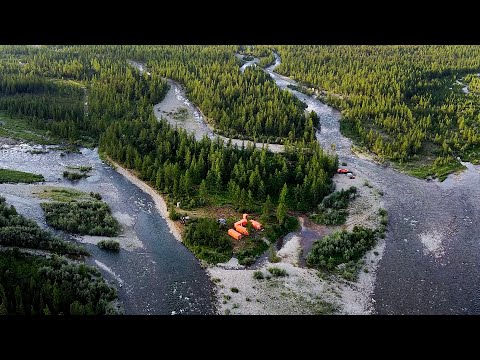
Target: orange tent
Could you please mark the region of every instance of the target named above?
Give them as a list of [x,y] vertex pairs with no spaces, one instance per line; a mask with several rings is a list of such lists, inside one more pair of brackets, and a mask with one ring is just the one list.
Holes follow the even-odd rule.
[[247,224],[247,220],[246,219],[242,219],[234,223],[234,226],[245,226]]
[[228,231],[228,235],[229,235],[235,239],[236,240],[238,240],[242,238],[242,234],[241,234],[233,229],[229,229]]
[[251,223],[253,227],[257,230],[263,229],[262,228],[262,224],[257,221],[253,220],[250,220]]
[[235,230],[240,233],[244,235],[248,236],[249,234],[248,230],[244,227],[243,226],[235,225]]

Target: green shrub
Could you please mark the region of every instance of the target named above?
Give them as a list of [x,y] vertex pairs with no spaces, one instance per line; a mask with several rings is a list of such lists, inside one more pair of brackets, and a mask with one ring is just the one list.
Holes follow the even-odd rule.
[[92,192],[90,192],[90,196],[95,199],[100,201],[101,199],[102,201],[102,197],[101,194]]
[[236,293],[240,292],[239,291],[239,289],[235,287],[232,287],[231,290],[231,292]]
[[47,224],[57,229],[63,230],[70,233],[85,235],[116,236],[120,231],[120,226],[115,218],[111,214],[110,208],[106,203],[98,201],[72,201],[68,202],[56,202],[40,203],[45,214]]
[[363,184],[365,186],[371,188],[373,187],[366,179]]
[[277,256],[274,244],[271,244],[269,248],[269,262],[274,263],[280,262],[281,258]]
[[176,210],[174,206],[172,204],[169,209],[169,218],[174,221],[178,220],[180,219],[180,215]]
[[[267,239],[272,243],[276,241],[279,238],[291,232],[297,231],[301,227],[297,218],[293,216],[287,215],[285,218],[284,224],[280,225],[275,223],[270,225],[266,225],[264,234]],[[269,247],[267,245],[263,251],[264,251]]]
[[328,225],[339,225],[345,223],[348,213],[345,209],[348,207],[350,201],[357,196],[357,188],[353,186],[346,190],[342,189],[324,197],[323,201],[318,206],[318,213],[311,216],[311,219],[317,223]]
[[71,181],[73,181],[80,180],[80,179],[88,177],[89,176],[85,173],[81,173],[66,171],[63,172],[63,177]]
[[258,271],[254,271],[253,276],[253,278],[258,280],[263,279],[264,279],[264,275],[263,275],[262,271],[256,270]]
[[98,247],[102,249],[107,250],[118,252],[120,250],[120,246],[119,242],[114,240],[109,239],[106,239],[99,241],[97,244]]
[[329,270],[334,270],[340,264],[358,260],[369,250],[375,245],[376,240],[374,231],[370,229],[355,226],[352,232],[348,232],[344,230],[328,235],[321,239],[316,241],[313,246],[307,257],[307,264],[312,267],[321,268]]
[[240,258],[239,263],[240,265],[249,266],[255,263],[256,259],[256,257],[254,256],[243,256],[245,257],[241,257],[241,260]]
[[267,268],[269,269],[267,270],[275,277],[283,277],[288,276],[288,273],[286,271],[286,270],[276,267]]

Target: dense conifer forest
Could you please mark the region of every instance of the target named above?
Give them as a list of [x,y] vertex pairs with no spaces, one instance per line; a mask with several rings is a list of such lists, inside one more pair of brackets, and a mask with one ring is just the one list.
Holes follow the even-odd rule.
[[[275,46],[283,61],[276,71],[293,78],[305,85],[325,92],[327,101],[342,110],[343,119],[341,124],[343,132],[382,158],[398,162],[410,162],[416,165],[432,165],[430,172],[448,172],[458,167],[457,156],[465,161],[480,162],[480,106],[478,89],[480,68],[480,48],[476,46]],[[470,91],[467,95],[462,89],[467,84]]]
[[[69,260],[58,255],[64,255],[76,259],[89,254],[84,247],[60,239],[48,231],[40,228],[35,221],[26,218],[18,213],[14,207],[7,204],[4,197],[0,197],[0,315],[12,314],[23,315],[41,315],[62,314],[66,315],[107,314],[113,314],[118,312],[112,302],[117,297],[115,289],[110,286],[102,279],[98,270],[87,265]],[[31,250],[36,249],[43,251],[42,254]],[[21,253],[20,249],[29,249]]]

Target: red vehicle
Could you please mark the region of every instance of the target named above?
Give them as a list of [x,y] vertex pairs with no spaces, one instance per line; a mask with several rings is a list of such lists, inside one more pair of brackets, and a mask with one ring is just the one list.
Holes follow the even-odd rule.
[[350,170],[346,169],[339,168],[338,170],[337,168],[337,173],[341,174],[345,174],[349,172],[349,171]]

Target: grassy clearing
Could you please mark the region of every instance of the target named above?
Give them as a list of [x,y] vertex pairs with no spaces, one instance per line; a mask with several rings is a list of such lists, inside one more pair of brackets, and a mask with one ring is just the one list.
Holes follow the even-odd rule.
[[461,171],[467,168],[459,162],[455,161],[442,166],[438,166],[423,164],[420,162],[403,164],[395,166],[397,169],[410,175],[418,178],[425,179],[430,177],[432,178],[436,178],[440,181],[444,181],[449,174]]
[[[262,221],[258,212],[254,211],[249,212],[251,218],[259,221],[264,225],[264,230],[256,232],[253,228],[249,230],[251,236],[246,236],[239,240],[235,240],[227,235],[228,228],[233,228],[233,223],[242,218],[242,209],[236,209],[228,198],[227,192],[213,192],[208,194],[207,205],[191,209],[185,209],[183,204],[181,209],[174,209],[172,203],[169,208],[175,220],[179,219],[181,215],[187,215],[191,217],[193,221],[205,218],[215,222],[219,218],[226,218],[228,226],[225,228],[219,228],[217,237],[225,235],[230,244],[229,250],[225,251],[223,244],[220,251],[216,251],[216,247],[195,246],[187,245],[198,257],[211,263],[227,261],[232,255],[236,257],[241,265],[250,265],[254,263],[256,259],[268,249],[269,244],[275,241],[280,237],[299,228],[298,220],[294,217],[288,215],[283,226],[278,225],[273,209],[266,222]],[[253,204],[252,210],[260,211],[260,204]],[[168,196],[166,195],[167,202],[170,202]]]
[[[390,162],[392,167],[399,171],[421,179],[436,178],[440,181],[444,181],[449,174],[455,173],[466,169],[459,161],[453,159],[449,163],[441,165],[435,165],[434,162],[440,148],[439,146],[430,142],[426,142],[418,153],[410,160],[402,163],[396,162]],[[375,161],[381,163],[385,163],[385,160],[372,153],[365,148],[360,138],[354,129],[350,128],[348,122],[340,120],[340,129],[342,134],[353,141],[356,152],[364,153]],[[475,164],[480,162],[478,159],[480,155],[480,150],[474,149],[466,153],[465,161],[470,161]]]
[[57,144],[59,141],[48,135],[46,131],[35,129],[33,132],[31,124],[25,119],[15,118],[15,119],[11,117],[4,112],[0,112],[0,137],[4,137],[19,140],[24,140],[30,142],[47,145],[50,144]]
[[13,170],[5,169],[0,169],[0,183],[30,183],[41,182],[45,181],[43,175]]
[[50,200],[60,202],[68,202],[78,200],[91,200],[92,195],[70,188],[45,186],[34,192],[32,192],[33,195],[41,199]]
[[41,199],[50,200],[54,202],[45,202],[41,204],[46,216],[46,220],[49,225],[55,228],[76,234],[89,235],[116,236],[120,231],[120,226],[117,221],[111,214],[109,206],[101,200],[101,195],[93,192],[87,193],[70,188],[54,187],[44,187],[31,194]]

